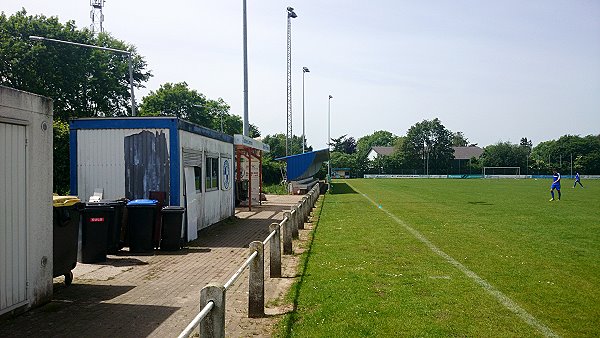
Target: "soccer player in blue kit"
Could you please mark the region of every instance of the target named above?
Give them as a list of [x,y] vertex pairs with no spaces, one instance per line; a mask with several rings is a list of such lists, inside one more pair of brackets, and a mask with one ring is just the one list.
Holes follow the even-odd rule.
[[556,189],[558,193],[558,200],[562,199],[561,198],[560,183],[561,176],[560,178],[560,173],[558,173],[556,169],[553,169],[553,182],[551,186],[551,190],[550,190],[552,198],[548,201],[554,201],[554,190]]
[[577,184],[578,182],[579,184],[583,189],[583,186],[580,181],[580,176],[578,172],[576,172],[575,180],[573,188],[575,188]]

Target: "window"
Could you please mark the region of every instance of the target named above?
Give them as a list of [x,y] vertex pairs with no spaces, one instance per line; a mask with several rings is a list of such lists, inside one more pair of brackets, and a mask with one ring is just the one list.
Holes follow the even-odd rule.
[[202,171],[200,166],[194,166],[193,169],[194,169],[195,187],[196,193],[201,193],[202,191],[202,179],[201,174],[202,176]]
[[219,158],[207,157],[206,162],[206,183],[205,181],[207,191],[212,190],[218,189],[219,185]]

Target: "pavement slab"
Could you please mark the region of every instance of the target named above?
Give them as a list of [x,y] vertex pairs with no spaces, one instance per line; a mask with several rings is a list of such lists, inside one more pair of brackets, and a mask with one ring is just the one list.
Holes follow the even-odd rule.
[[[248,246],[252,241],[265,239],[269,235],[268,226],[274,222],[280,222],[283,218],[283,212],[300,201],[302,196],[287,196],[268,195],[262,206],[253,206],[250,212],[247,207],[237,209],[235,219],[225,221],[201,231],[198,239],[190,243],[182,250],[173,252],[156,251],[150,255],[134,255],[124,251],[116,255],[109,255],[107,261],[100,264],[77,264],[72,285],[65,287],[62,276],[54,279],[54,296],[51,302],[15,317],[3,317],[0,321],[0,337],[176,337],[199,312],[199,291],[210,282],[225,283],[246,260],[250,252]],[[268,278],[268,258],[266,264],[265,281],[266,317],[256,319],[247,318],[248,280],[247,269],[227,292],[226,323],[226,337],[256,337],[271,336],[274,326],[284,313],[291,311],[291,305],[275,301],[282,298],[294,281],[299,259],[297,255],[283,256],[283,278]],[[307,223],[307,230],[301,230],[301,239],[310,231],[311,225]],[[295,251],[302,252],[301,243],[295,240]],[[268,245],[264,256],[268,257]]]

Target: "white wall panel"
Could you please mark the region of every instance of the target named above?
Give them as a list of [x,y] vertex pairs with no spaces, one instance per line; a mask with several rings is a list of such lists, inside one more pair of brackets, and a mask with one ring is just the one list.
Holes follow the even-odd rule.
[[[197,199],[197,203],[201,203],[202,211],[199,216],[202,219],[198,223],[198,230],[205,228],[224,219],[233,215],[234,211],[233,202],[234,204],[233,192],[233,188],[226,190],[221,189],[222,178],[220,174],[219,188],[208,192],[204,184],[206,176],[206,160],[203,163],[203,178],[202,176],[203,188],[202,197]],[[180,131],[180,148],[194,149],[203,152],[206,159],[207,153],[213,156],[218,156],[221,158],[229,157],[231,164],[234,157],[232,144],[199,135],[185,131]],[[184,189],[182,189],[181,201],[184,201]],[[180,182],[183,186],[183,174]],[[233,165],[230,170],[233,172]],[[192,223],[192,220],[187,221]]]
[[7,311],[16,306],[21,304],[27,300],[26,288],[27,266],[27,198],[26,193],[27,189],[26,172],[26,127],[21,125],[0,123],[0,193],[2,197],[0,201],[0,313]]

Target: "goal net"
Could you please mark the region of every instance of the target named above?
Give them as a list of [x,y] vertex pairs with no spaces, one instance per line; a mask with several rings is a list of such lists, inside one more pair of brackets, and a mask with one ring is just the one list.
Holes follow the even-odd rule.
[[483,167],[483,174],[484,178],[523,178],[526,176],[521,176],[520,167]]

